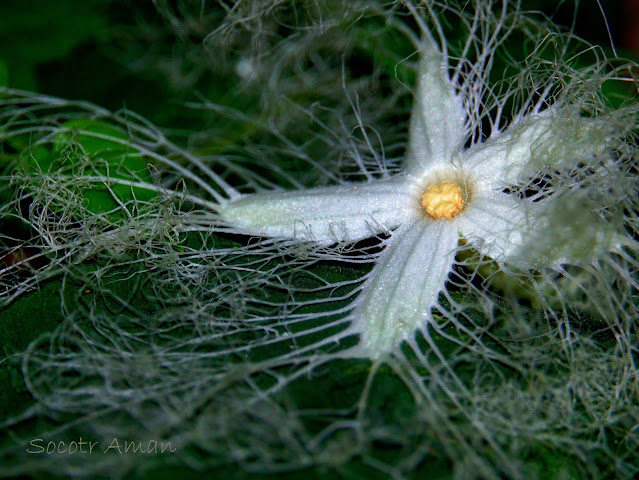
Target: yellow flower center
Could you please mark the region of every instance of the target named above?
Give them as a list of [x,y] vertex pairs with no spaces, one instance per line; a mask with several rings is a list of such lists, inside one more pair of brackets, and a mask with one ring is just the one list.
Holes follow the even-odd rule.
[[461,188],[455,183],[445,181],[437,185],[430,186],[423,194],[421,198],[421,204],[426,212],[431,218],[438,219],[451,219],[458,215],[462,210],[464,206],[463,194]]

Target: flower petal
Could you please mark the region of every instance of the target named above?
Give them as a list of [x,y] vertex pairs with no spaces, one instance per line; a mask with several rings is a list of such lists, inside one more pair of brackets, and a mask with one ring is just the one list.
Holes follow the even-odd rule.
[[448,66],[440,53],[432,49],[424,50],[420,63],[418,85],[411,118],[409,151],[406,166],[408,173],[420,172],[427,167],[449,164],[453,153],[458,151],[463,147],[465,114],[461,100],[456,94],[449,81],[447,73]]
[[[534,268],[557,268],[564,264],[587,265],[600,258],[608,251],[615,251],[619,245],[619,238],[615,231],[623,227],[615,221],[606,221],[597,212],[599,205],[584,192],[572,191],[565,195],[555,195],[536,204],[539,209],[538,220],[535,224],[535,228],[527,233],[526,242],[521,249],[518,257],[525,257],[525,263]],[[514,261],[515,265],[523,262],[517,257]],[[608,220],[613,220],[612,215]]]
[[605,252],[614,249],[617,241],[613,227],[605,222],[590,209],[584,207],[587,203],[587,199],[581,202],[567,196],[534,202],[496,191],[483,191],[478,195],[457,222],[461,234],[477,251],[500,263],[506,263],[517,268],[526,269],[558,268],[565,264],[588,264]]
[[407,339],[420,327],[432,320],[431,308],[437,304],[439,294],[444,287],[452,267],[459,240],[457,229],[452,222],[438,222],[418,221],[411,225],[404,226],[394,232],[379,261],[362,287],[362,291],[356,300],[352,328],[362,336],[357,353],[369,358],[379,358],[396,348],[402,341]]
[[553,120],[549,109],[541,114],[528,117],[504,131],[494,135],[485,142],[477,145],[468,150],[463,163],[465,168],[473,172],[475,176],[487,181],[498,182],[502,187],[516,183],[531,166],[532,150],[536,144],[540,144],[549,139],[552,134]]
[[530,232],[535,230],[539,224],[541,207],[537,204],[502,192],[485,189],[474,192],[472,201],[456,222],[462,235],[477,251],[499,262],[506,261],[522,267],[531,267],[527,264],[525,255],[521,254],[522,248],[527,242]]
[[591,119],[580,117],[567,110],[561,110],[557,107],[552,107],[538,114],[525,117],[517,123],[510,126],[507,130],[495,134],[484,143],[473,146],[464,154],[463,167],[473,172],[474,176],[502,187],[510,186],[535,174],[545,167],[574,166],[581,162],[588,164],[604,151],[611,127],[607,126],[597,119]]
[[253,194],[221,205],[218,210],[222,220],[233,226],[236,231],[244,234],[273,237],[287,237],[314,241],[327,245],[342,241],[355,241],[389,231],[419,215],[410,202],[409,190],[404,179],[399,177],[394,179],[361,184],[344,185],[303,190]]

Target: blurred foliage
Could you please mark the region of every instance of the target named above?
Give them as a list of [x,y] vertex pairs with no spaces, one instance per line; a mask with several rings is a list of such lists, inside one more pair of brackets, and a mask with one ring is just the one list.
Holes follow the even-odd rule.
[[38,80],[38,68],[47,62],[63,58],[69,58],[78,46],[108,39],[110,23],[105,15],[105,7],[111,2],[103,0],[29,1],[18,2],[2,2],[0,9],[2,20],[0,31],[0,59],[4,60],[10,72],[10,87],[32,90],[38,90],[42,82]]

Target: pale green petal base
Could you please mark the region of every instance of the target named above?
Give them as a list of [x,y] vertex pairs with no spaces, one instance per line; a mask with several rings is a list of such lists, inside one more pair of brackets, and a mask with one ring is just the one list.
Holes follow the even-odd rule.
[[500,262],[506,261],[513,264],[517,259],[519,267],[526,268],[531,266],[525,263],[526,257],[521,255],[521,250],[537,227],[540,220],[541,209],[539,205],[524,199],[498,191],[482,190],[476,192],[472,202],[457,221],[460,233],[478,252]]

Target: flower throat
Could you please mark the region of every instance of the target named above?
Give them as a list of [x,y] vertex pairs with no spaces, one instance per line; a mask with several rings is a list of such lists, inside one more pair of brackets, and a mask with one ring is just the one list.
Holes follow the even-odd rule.
[[464,201],[461,188],[455,183],[444,181],[437,185],[432,185],[421,195],[421,204],[428,216],[434,219],[451,219],[457,216],[464,208]]

